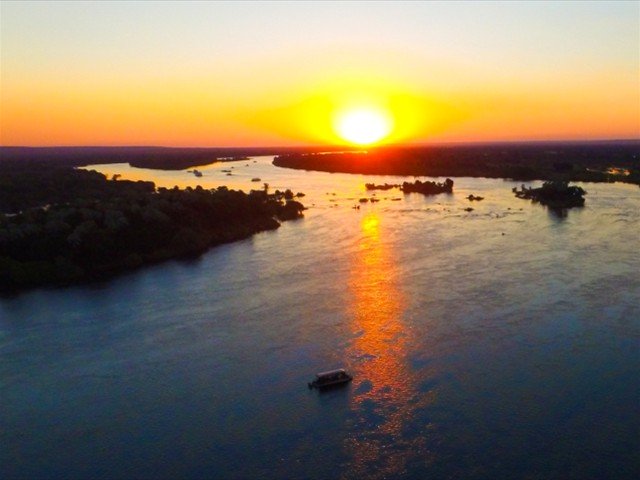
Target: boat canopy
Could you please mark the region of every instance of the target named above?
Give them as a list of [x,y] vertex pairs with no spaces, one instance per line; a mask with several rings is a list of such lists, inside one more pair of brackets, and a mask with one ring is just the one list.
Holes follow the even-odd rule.
[[320,372],[315,375],[319,378],[327,377],[329,376],[333,376],[341,373],[346,374],[345,370],[341,368],[342,369],[337,369],[329,371],[321,372]]

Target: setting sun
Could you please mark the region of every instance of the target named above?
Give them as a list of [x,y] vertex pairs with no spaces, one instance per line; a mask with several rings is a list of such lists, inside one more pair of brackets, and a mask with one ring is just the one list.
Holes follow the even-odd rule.
[[392,123],[388,115],[381,111],[368,108],[361,108],[347,111],[338,115],[335,122],[335,129],[339,136],[345,140],[354,144],[361,145],[369,145],[379,141],[388,136],[392,128]]

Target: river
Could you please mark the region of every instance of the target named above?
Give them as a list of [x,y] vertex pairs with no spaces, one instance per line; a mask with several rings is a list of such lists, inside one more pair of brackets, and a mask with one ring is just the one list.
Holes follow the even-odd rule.
[[[159,187],[188,186],[285,189],[304,193],[305,218],[239,242],[216,247],[195,260],[167,262],[100,283],[56,289],[40,289],[0,299],[0,478],[177,478],[266,479],[299,478],[565,479],[636,478],[640,471],[640,188],[623,184],[579,184],[588,191],[585,207],[559,215],[538,204],[515,198],[510,190],[517,183],[498,179],[455,178],[454,193],[427,197],[393,190],[376,192],[377,203],[360,203],[365,182],[396,183],[404,178],[297,171],[271,166],[271,156],[198,168],[203,174],[135,169],[123,164],[88,166],[109,175],[155,181]],[[323,393],[306,388],[315,371],[346,367],[355,377],[350,385]],[[481,202],[469,202],[468,194],[484,196]]]

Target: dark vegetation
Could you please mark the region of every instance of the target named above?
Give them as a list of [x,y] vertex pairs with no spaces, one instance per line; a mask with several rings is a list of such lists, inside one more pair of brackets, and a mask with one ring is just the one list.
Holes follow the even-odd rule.
[[405,193],[420,193],[424,195],[434,195],[442,193],[452,193],[454,184],[453,180],[447,178],[445,182],[422,181],[418,180],[412,183],[406,181],[401,184],[384,184],[378,185],[371,183],[364,184],[367,190],[388,190],[392,188],[398,188]]
[[282,155],[275,158],[273,163],[277,166],[299,169],[349,173],[408,176],[429,176],[440,177],[455,176],[505,178],[528,181],[535,180],[555,180],[593,182],[626,182],[640,185],[640,141],[613,141],[573,143],[547,142],[520,144],[412,146],[400,147],[383,147],[367,152],[355,152],[320,154],[297,153]]
[[[248,156],[279,154],[273,161],[277,166],[334,172],[415,176],[469,176],[548,181],[540,188],[515,190],[517,197],[531,199],[551,208],[566,208],[584,204],[583,189],[567,185],[569,181],[602,182],[619,181],[640,184],[640,141],[607,142],[385,147],[367,153],[337,152],[345,147],[247,148],[69,147],[48,148],[0,147],[0,290],[11,290],[41,285],[65,284],[107,277],[118,272],[171,258],[197,255],[211,246],[247,237],[257,232],[278,228],[280,220],[299,218],[304,208],[291,191],[268,193],[268,186],[248,194],[222,187],[216,190],[192,189],[155,189],[154,183],[109,180],[97,172],[77,170],[71,167],[102,163],[126,163],[147,168],[184,169],[220,161],[241,160]],[[405,193],[416,192],[431,194],[452,191],[453,181],[449,179],[443,183],[421,182],[373,186],[377,189],[401,188]]]
[[148,193],[153,192],[155,188],[153,182],[133,182],[129,181],[107,182],[104,175],[97,172],[80,169],[76,170],[66,166],[42,161],[5,161],[0,162],[0,213],[15,213],[31,208],[72,202],[78,199],[91,199],[100,201],[109,199],[125,191],[131,192]]
[[195,256],[212,246],[248,237],[255,233],[278,228],[281,221],[302,217],[303,205],[295,200],[291,191],[269,194],[266,188],[245,193],[221,187],[215,190],[195,189],[155,189],[154,183],[110,180],[98,172],[81,170],[38,162],[17,162],[3,161],[0,165],[0,292],[44,285],[61,285],[108,277],[119,272],[172,258]]
[[537,188],[528,188],[523,185],[519,191],[516,186],[513,189],[514,194],[519,198],[532,200],[553,209],[563,209],[583,206],[585,202],[584,195],[586,194],[585,190],[578,186],[569,186],[567,181],[545,181],[541,187]]
[[233,148],[177,148],[155,147],[0,147],[0,161],[14,161],[45,162],[49,165],[70,166],[80,166],[115,163],[128,163],[133,167],[168,170],[180,170],[207,165],[220,161],[237,161],[246,160],[249,156],[272,155],[287,153],[307,153],[325,151],[345,150],[345,147],[277,147]]

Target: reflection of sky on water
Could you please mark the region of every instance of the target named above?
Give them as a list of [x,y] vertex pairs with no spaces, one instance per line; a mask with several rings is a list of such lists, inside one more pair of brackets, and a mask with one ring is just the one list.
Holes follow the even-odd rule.
[[[280,229],[211,250],[196,260],[168,262],[96,284],[60,289],[43,289],[0,300],[0,384],[7,386],[0,395],[0,478],[340,478],[523,478],[638,478],[638,320],[640,316],[639,191],[636,185],[581,184],[588,192],[586,206],[559,220],[540,205],[514,198],[510,188],[520,183],[496,179],[455,178],[454,194],[428,197],[391,192],[365,192],[364,182],[398,183],[402,177],[335,174],[284,169],[271,166],[271,156],[198,168],[203,178],[184,171],[139,170],[123,165],[93,166],[106,174],[154,181],[159,186],[213,187],[290,189],[305,193],[305,220],[284,223]],[[350,386],[321,395],[305,386],[315,372],[344,365],[356,376]],[[375,193],[380,202],[353,205]],[[468,202],[468,194],[484,196],[483,202]]]

